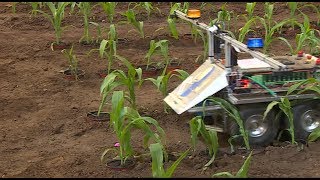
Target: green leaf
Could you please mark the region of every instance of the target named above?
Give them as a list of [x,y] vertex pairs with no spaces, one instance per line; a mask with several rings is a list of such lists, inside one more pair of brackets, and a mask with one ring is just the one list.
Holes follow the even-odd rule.
[[107,45],[109,41],[104,39],[104,40],[101,41],[99,50],[99,54],[102,59],[104,56],[105,50],[106,48],[106,44]]
[[265,119],[267,115],[270,111],[271,110],[272,110],[274,106],[279,104],[279,102],[275,101],[271,101],[273,102],[269,103],[267,107],[265,112],[264,113],[263,119]]
[[247,178],[248,176],[248,174],[247,176],[250,164],[252,157],[252,150],[242,166],[239,170],[236,175],[237,178]]
[[308,142],[313,142],[317,140],[320,136],[320,128],[316,128],[313,132],[312,131],[308,137]]
[[172,177],[173,174],[175,170],[180,163],[187,155],[189,151],[189,149],[185,151],[172,165],[167,169],[166,173],[166,177],[168,178]]
[[150,146],[149,147],[152,159],[152,173],[153,177],[164,177],[165,175],[165,171],[163,165],[163,154],[161,145],[158,143],[154,143],[156,144],[150,144]]
[[171,33],[171,34],[175,39],[179,39],[179,34],[175,24],[175,21],[174,20],[169,18],[168,20],[167,18],[168,26],[169,24],[169,29]]

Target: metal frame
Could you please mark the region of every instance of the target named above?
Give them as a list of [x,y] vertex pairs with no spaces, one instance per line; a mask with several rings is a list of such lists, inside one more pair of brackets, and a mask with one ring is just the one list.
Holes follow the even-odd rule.
[[209,58],[213,64],[214,62],[214,55],[215,57],[214,50],[214,46],[213,39],[215,38],[219,38],[225,41],[224,45],[225,51],[226,66],[228,69],[231,63],[231,46],[235,47],[243,51],[248,53],[252,56],[256,58],[269,64],[274,69],[280,71],[287,71],[288,67],[285,65],[275,60],[260,52],[251,50],[252,49],[248,49],[246,45],[241,42],[238,41],[229,36],[224,33],[219,32],[219,27],[215,25],[211,27],[203,23],[199,23],[198,20],[192,19],[187,17],[187,15],[182,12],[178,10],[174,10],[174,15],[193,24],[202,29],[206,31],[207,31],[208,37],[208,46],[209,44],[208,51]]

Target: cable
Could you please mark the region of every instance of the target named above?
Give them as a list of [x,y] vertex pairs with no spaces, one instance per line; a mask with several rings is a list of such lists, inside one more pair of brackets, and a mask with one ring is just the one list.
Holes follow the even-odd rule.
[[272,96],[277,97],[277,94],[273,91],[264,85],[259,82],[255,80],[250,77],[246,76],[243,76],[253,81],[263,88],[269,92]]

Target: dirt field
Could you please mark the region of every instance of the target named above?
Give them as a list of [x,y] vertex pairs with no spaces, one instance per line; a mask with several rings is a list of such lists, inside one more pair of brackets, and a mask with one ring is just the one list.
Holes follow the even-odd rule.
[[[105,148],[112,147],[117,140],[107,122],[99,122],[89,121],[86,117],[87,113],[98,109],[100,102],[100,96],[99,92],[102,79],[96,74],[98,70],[105,69],[108,61],[99,59],[98,54],[86,55],[90,50],[99,46],[86,46],[78,44],[83,32],[83,19],[81,15],[66,15],[63,25],[74,25],[63,31],[62,40],[67,43],[74,43],[75,53],[79,61],[80,66],[86,73],[84,78],[77,82],[66,80],[60,72],[68,67],[67,61],[60,51],[52,51],[49,46],[54,39],[54,31],[49,21],[39,14],[35,17],[30,17],[31,4],[18,3],[15,15],[6,2],[2,2],[0,6],[0,85],[1,89],[0,100],[0,155],[0,177],[152,177],[151,160],[137,161],[135,167],[131,170],[119,172],[108,169],[100,161],[100,157]],[[140,21],[144,21],[146,38],[141,40],[138,33],[131,32],[127,37],[126,33],[134,27],[127,25],[117,25],[119,37],[128,38],[127,42],[118,45],[118,54],[127,58],[136,65],[144,62],[143,58],[148,51],[150,39],[168,39],[170,43],[170,57],[178,58],[182,63],[183,69],[191,73],[194,67],[197,56],[202,54],[203,48],[200,40],[195,44],[191,38],[183,38],[176,40],[168,35],[166,19],[171,5],[167,3],[155,3],[162,13],[154,12],[148,20],[145,11],[141,10],[137,17]],[[249,172],[249,177],[320,177],[320,142],[313,143],[301,150],[286,142],[255,150]],[[140,113],[156,118],[167,135],[167,150],[171,153],[184,151],[190,147],[190,135],[188,122],[193,116],[187,113],[179,115],[173,112],[166,115],[163,111],[162,96],[151,83],[147,81],[137,92],[137,102]],[[215,173],[225,171],[236,173],[249,153],[228,154],[229,150],[226,135],[220,134],[219,142],[222,147],[221,152],[211,167],[203,173],[201,168],[209,159],[204,145],[200,142],[195,151],[182,161],[174,173],[174,177],[210,177]],[[289,10],[284,3],[276,3],[274,18],[279,20],[289,17]],[[216,17],[216,13],[222,3],[213,3],[215,12],[208,8],[202,13],[202,20],[206,23]],[[93,12],[91,20],[108,27],[104,13],[97,6]],[[282,43],[276,41],[272,44],[271,53],[284,56],[290,50]],[[135,151],[142,153],[147,152],[141,145],[139,132],[134,132],[133,137],[133,144]],[[228,3],[227,9],[232,10],[237,14],[245,13],[245,3]],[[181,36],[190,32],[189,26],[181,22],[178,27]],[[124,12],[127,7],[127,3],[118,3],[117,12]],[[258,4],[254,14],[263,15],[263,4]],[[304,11],[315,22],[316,14],[312,11]],[[173,80],[169,88],[173,90],[181,81]],[[126,19],[118,13],[115,18],[115,23]],[[243,26],[243,21],[233,22],[232,27],[239,27]],[[91,35],[96,36],[95,29],[91,26]],[[294,43],[294,36],[286,36],[290,41]],[[192,3],[192,7],[198,8],[200,3]],[[165,28],[156,32],[159,27]],[[165,164],[170,165],[172,160]]]

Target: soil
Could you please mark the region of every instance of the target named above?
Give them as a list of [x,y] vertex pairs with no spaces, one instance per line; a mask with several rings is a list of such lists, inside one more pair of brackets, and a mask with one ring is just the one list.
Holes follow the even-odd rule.
[[[117,141],[115,134],[109,126],[109,122],[90,121],[86,117],[87,113],[98,109],[100,102],[100,86],[103,80],[96,74],[99,69],[107,67],[107,60],[99,58],[98,53],[87,54],[91,49],[98,48],[100,45],[83,45],[79,43],[83,33],[83,17],[78,14],[69,14],[68,8],[62,25],[71,25],[62,34],[63,42],[74,44],[74,50],[79,62],[79,67],[86,72],[85,76],[78,81],[70,81],[63,78],[63,73],[58,73],[68,67],[67,60],[60,51],[51,51],[50,46],[55,39],[53,28],[48,20],[39,13],[34,17],[30,17],[31,5],[27,3],[18,3],[14,15],[9,2],[0,2],[0,60],[0,85],[1,89],[0,100],[0,155],[0,177],[7,177],[126,177],[152,177],[151,164],[150,158],[142,159],[137,159],[135,166],[132,170],[120,172],[111,170],[100,162],[100,156],[106,148],[111,148]],[[117,24],[118,37],[127,39],[118,45],[117,54],[127,58],[135,65],[145,64],[144,57],[148,50],[150,39],[168,39],[170,43],[170,57],[176,58],[181,62],[182,68],[190,73],[194,70],[195,60],[198,56],[203,54],[203,46],[200,38],[196,43],[190,38],[173,39],[168,33],[166,20],[170,7],[170,3],[161,2],[153,4],[160,9],[162,14],[155,11],[148,20],[146,12],[142,10],[137,11],[137,19],[144,22],[144,32],[146,36],[143,40],[136,31],[127,32],[134,27],[124,24]],[[319,177],[320,149],[320,142],[314,142],[303,148],[284,141],[267,147],[255,149],[248,175],[250,177]],[[163,97],[151,82],[146,82],[136,91],[138,108],[140,113],[155,118],[166,132],[167,140],[167,151],[171,153],[182,153],[191,146],[188,122],[193,116],[186,112],[181,115],[171,112],[167,115],[163,110]],[[179,165],[172,177],[210,177],[215,173],[226,171],[236,174],[249,152],[239,150],[234,154],[230,154],[230,148],[227,141],[229,137],[225,134],[219,134],[220,151],[214,163],[206,171],[202,172],[203,165],[207,163],[209,158],[205,145],[200,141],[196,147]],[[221,2],[210,3],[213,7],[207,6],[202,12],[202,21],[209,24],[209,16],[212,20],[221,6]],[[101,24],[104,28],[109,27],[108,21],[102,10],[96,5],[90,20]],[[132,143],[135,151],[139,154],[147,153],[148,149],[143,149],[140,131],[133,131]],[[275,6],[274,20],[279,20],[289,17],[289,11],[285,4],[277,2]],[[279,55],[286,55],[290,50],[281,42],[275,40],[269,52]],[[232,10],[237,14],[245,14],[245,2],[227,3],[227,9]],[[118,3],[115,23],[126,19],[120,13],[125,11],[128,3]],[[180,37],[191,32],[188,24],[179,21],[178,26]],[[170,83],[169,91],[173,90],[182,81],[173,78]],[[316,13],[306,8],[305,12],[313,21],[317,21]],[[259,2],[254,14],[263,16],[263,4]],[[243,25],[243,20],[236,21],[232,20],[231,27],[237,29]],[[115,60],[114,68],[125,70],[125,66]],[[97,36],[97,30],[92,26],[90,30],[92,36]],[[191,8],[199,8],[201,3],[191,3]],[[294,42],[294,36],[287,36],[289,42]],[[165,163],[166,167],[172,164],[172,160]],[[160,61],[156,57],[153,61]],[[104,108],[108,112],[108,105]],[[320,3],[312,3],[319,6]]]

